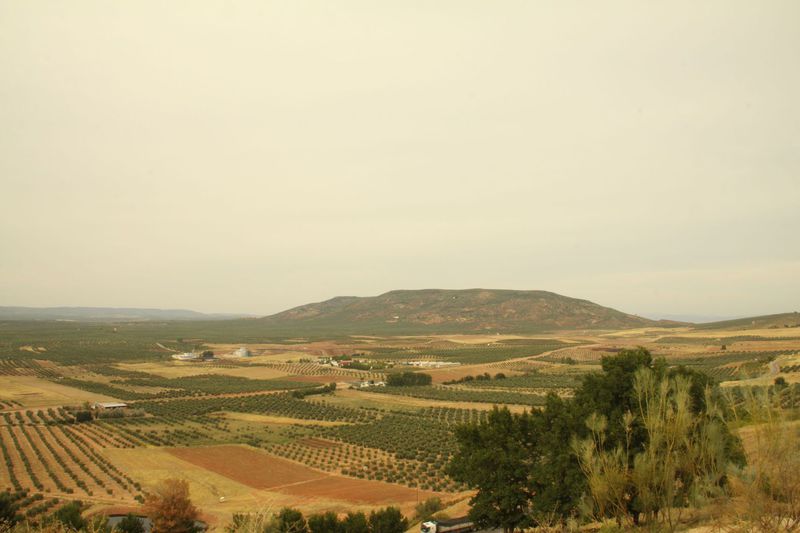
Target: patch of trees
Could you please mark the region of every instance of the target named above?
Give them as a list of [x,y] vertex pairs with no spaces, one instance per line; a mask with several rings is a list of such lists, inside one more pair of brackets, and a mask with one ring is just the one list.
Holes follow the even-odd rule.
[[445,386],[406,386],[404,387],[380,387],[370,388],[369,392],[382,394],[406,396],[418,398],[448,401],[527,405],[544,405],[546,398],[544,392],[535,391],[530,393],[507,390],[484,390],[478,389],[470,390]]
[[454,490],[459,488],[442,472],[456,446],[451,427],[430,417],[414,414],[392,413],[384,416],[371,424],[355,424],[321,429],[320,434],[328,438],[364,447],[382,450],[394,455],[394,460],[378,465],[371,465],[367,472],[357,468],[343,469],[343,473],[361,478],[365,477],[399,483],[412,487],[437,490]]
[[713,495],[725,488],[724,468],[730,463],[745,464],[740,441],[730,433],[724,420],[724,403],[711,387],[709,376],[683,367],[669,369],[661,362],[654,363],[649,352],[641,347],[601,359],[602,373],[587,375],[571,400],[549,394],[544,409],[516,414],[496,407],[483,422],[457,428],[458,449],[446,470],[454,478],[477,490],[469,516],[481,527],[501,527],[507,532],[583,515],[596,519],[613,517],[621,524],[634,525],[643,519],[652,524],[675,525],[671,510],[688,507],[696,498]]
[[270,414],[295,418],[318,420],[358,422],[367,422],[373,419],[374,415],[366,410],[330,405],[323,402],[311,402],[299,400],[286,393],[244,396],[239,397],[203,398],[188,400],[175,400],[159,402],[149,402],[138,405],[153,415],[185,417],[210,414],[214,412],[227,411]]
[[[471,375],[464,376],[461,378],[448,381],[443,384],[454,384],[467,383],[475,381],[490,381],[493,377],[487,372],[473,376]],[[504,379],[506,378],[505,374],[501,373],[497,373],[494,379]]]
[[332,382],[327,385],[311,389],[300,390],[296,390],[291,393],[294,398],[302,399],[310,395],[326,394],[331,393],[335,391],[337,386],[335,382]]
[[361,512],[351,512],[341,519],[333,512],[312,514],[306,519],[301,511],[287,507],[272,515],[252,514],[237,514],[233,516],[232,522],[226,529],[231,533],[242,531],[259,531],[265,533],[404,533],[409,527],[408,519],[395,507],[388,507],[373,511],[368,516]]
[[388,386],[397,387],[420,386],[430,385],[432,382],[432,378],[429,374],[407,371],[405,372],[389,374],[386,382]]

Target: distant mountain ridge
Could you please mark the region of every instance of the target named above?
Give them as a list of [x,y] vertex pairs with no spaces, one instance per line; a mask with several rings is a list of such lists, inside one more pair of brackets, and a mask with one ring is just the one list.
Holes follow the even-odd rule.
[[661,325],[678,324],[662,321],[657,321],[625,313],[585,300],[567,297],[551,292],[535,290],[529,291],[482,289],[449,290],[441,289],[397,290],[372,297],[337,297],[321,302],[307,304],[260,319],[269,328],[328,330],[344,333],[390,332],[405,333],[530,332],[566,329],[619,329]]
[[793,328],[800,328],[800,312],[794,312],[739,318],[700,324],[696,325],[696,329],[770,329]]
[[183,309],[124,308],[100,307],[41,307],[0,306],[0,320],[68,320],[90,322],[112,322],[162,320],[215,320],[245,317],[249,315],[237,314],[209,314]]

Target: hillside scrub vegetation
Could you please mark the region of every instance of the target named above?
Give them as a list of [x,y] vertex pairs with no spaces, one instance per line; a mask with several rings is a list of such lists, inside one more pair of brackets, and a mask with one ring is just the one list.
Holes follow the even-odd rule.
[[730,491],[728,471],[745,466],[745,456],[740,440],[731,433],[724,417],[730,408],[706,375],[686,368],[669,368],[661,361],[654,362],[647,349],[621,350],[618,354],[602,358],[602,372],[585,376],[573,399],[562,399],[550,393],[542,410],[516,414],[496,407],[485,420],[456,429],[458,448],[447,468],[449,475],[476,490],[469,516],[481,527],[502,527],[506,533],[527,527],[578,520],[613,520],[621,526],[634,527],[639,525],[674,530],[683,508],[706,503]]
[[786,408],[787,396],[794,400],[793,390],[776,387],[767,388],[736,390],[739,400],[731,399],[733,422],[743,426],[741,433],[748,456],[748,465],[735,472],[736,483],[732,483],[732,496],[718,511],[718,521],[722,527],[731,530],[746,530],[743,526],[751,524],[763,531],[795,531],[800,529],[800,438],[800,425],[788,415],[793,411]]

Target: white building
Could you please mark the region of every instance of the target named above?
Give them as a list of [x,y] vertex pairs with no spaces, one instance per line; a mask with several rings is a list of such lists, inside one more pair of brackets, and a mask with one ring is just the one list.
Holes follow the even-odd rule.
[[251,353],[247,347],[243,346],[242,346],[233,353],[234,356],[239,357],[250,357]]
[[201,356],[199,354],[192,352],[184,352],[186,353],[174,354],[173,353],[172,358],[179,361],[193,361],[198,360]]
[[113,410],[124,409],[128,407],[127,403],[117,402],[98,402],[93,405],[94,410]]

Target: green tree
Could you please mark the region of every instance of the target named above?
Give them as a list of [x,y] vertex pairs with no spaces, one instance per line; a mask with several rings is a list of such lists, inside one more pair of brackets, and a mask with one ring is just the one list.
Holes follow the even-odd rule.
[[277,521],[278,531],[282,533],[308,533],[308,528],[302,512],[296,509],[285,507],[277,514]]
[[455,479],[478,491],[471,499],[470,517],[479,527],[502,527],[506,533],[531,525],[529,504],[533,496],[530,486],[530,465],[535,459],[535,447],[531,446],[528,438],[532,424],[531,416],[526,412],[522,414],[513,414],[505,407],[499,409],[496,405],[483,423],[461,426],[456,429],[456,438],[459,448],[447,468],[448,473]]
[[76,412],[75,417],[76,423],[80,423],[92,421],[93,417],[91,412],[87,410],[83,410],[85,411],[80,411]]
[[370,533],[403,533],[409,528],[408,520],[401,514],[400,510],[394,507],[386,507],[386,508],[374,511],[370,514],[369,521]]
[[[730,461],[742,465],[744,456],[740,442],[720,420],[724,405],[712,388],[713,383],[705,374],[681,367],[669,369],[663,361],[653,361],[651,355],[644,347],[620,352],[601,361],[602,372],[587,375],[572,399],[562,399],[551,393],[542,409],[514,416],[506,409],[494,409],[483,422],[456,428],[458,449],[448,467],[448,474],[478,491],[472,499],[471,518],[481,527],[503,527],[506,532],[532,525],[546,525],[554,520],[562,522],[584,508],[583,494],[588,491],[596,496],[594,513],[601,516],[624,516],[637,524],[640,512],[651,509],[640,495],[631,471],[637,456],[643,453],[648,442],[655,434],[642,416],[636,387],[637,373],[646,370],[658,380],[664,379],[682,382],[686,403],[681,405],[704,423],[693,426],[692,431],[718,446],[722,441],[724,453],[714,461]],[[569,444],[574,441],[585,444],[585,449],[574,449]]]
[[443,505],[441,499],[437,497],[431,497],[416,505],[415,510],[415,517],[417,520],[424,521],[430,519],[434,514],[443,509]]
[[308,518],[307,522],[310,533],[343,533],[343,526],[340,522],[336,513],[330,511],[323,514],[313,514]]
[[6,530],[11,528],[17,521],[17,506],[10,493],[6,492],[2,492],[0,495],[0,530]]
[[87,526],[87,521],[82,516],[82,504],[78,501],[73,501],[63,506],[53,514],[53,519],[67,527],[77,531],[79,531]]
[[123,517],[121,521],[114,527],[122,533],[144,533],[144,526],[141,519],[132,513],[130,513]]
[[362,512],[355,513],[351,512],[346,515],[346,517],[341,521],[343,533],[369,533],[370,530],[366,515]]
[[[644,367],[636,371],[634,383],[636,409],[623,415],[622,430],[627,436],[623,443],[611,443],[607,440],[609,421],[603,414],[592,413],[585,422],[591,436],[572,443],[586,477],[597,517],[614,516],[619,523],[638,520],[638,512],[644,513],[650,524],[662,522],[671,532],[682,509],[690,505],[704,503],[706,497],[719,494],[724,483],[724,475],[731,458],[727,451],[726,434],[722,429],[725,425],[721,410],[707,387],[702,404],[705,408],[699,413],[694,408],[699,402],[693,397],[691,378],[680,374],[659,376],[655,370]],[[635,423],[642,427],[646,436],[641,449],[632,454],[632,436]],[[635,512],[631,512],[630,501],[635,502]]]
[[575,433],[575,429],[581,422],[575,411],[574,402],[563,399],[552,393],[547,396],[544,408],[531,413],[532,421],[531,434],[526,437],[533,451],[530,469],[530,491],[534,496],[530,506],[534,520],[545,525],[554,519],[560,521],[575,512],[586,486],[586,480],[580,468],[577,458],[568,445]]

